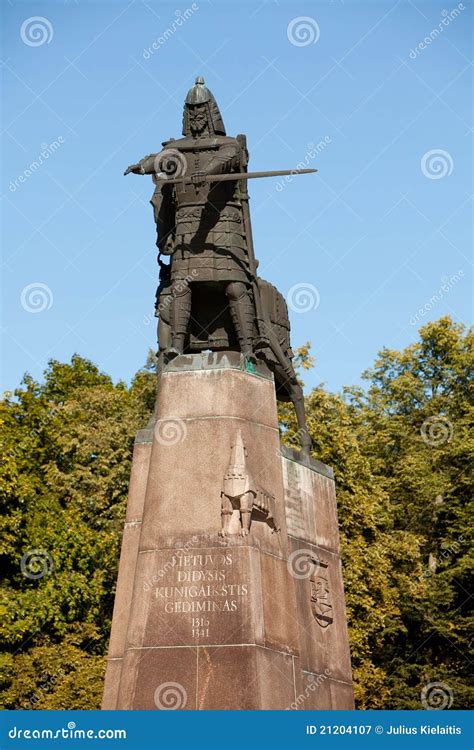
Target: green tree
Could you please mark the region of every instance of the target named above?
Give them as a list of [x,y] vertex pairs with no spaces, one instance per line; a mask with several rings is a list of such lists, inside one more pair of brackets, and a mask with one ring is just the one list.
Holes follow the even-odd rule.
[[[335,468],[340,528],[356,700],[359,708],[421,708],[420,691],[430,682],[444,682],[453,696],[453,709],[472,706],[467,657],[470,646],[469,573],[472,569],[469,507],[473,443],[469,430],[472,408],[473,333],[445,318],[421,328],[419,341],[400,352],[384,349],[366,375],[368,389],[347,388],[342,395],[329,394],[321,385],[307,397],[308,425],[314,441],[314,456]],[[90,362],[75,355],[69,365],[51,360],[41,384],[26,376],[16,394],[0,403],[4,462],[0,466],[2,595],[0,686],[2,705],[8,708],[96,708],[100,705],[106,648],[108,642],[134,435],[151,414],[156,391],[152,357],[130,385],[115,383]],[[283,442],[297,445],[297,427],[292,405],[279,405]],[[302,372],[312,366],[308,344],[298,351],[297,364]]]
[[2,698],[4,707],[94,708],[100,704],[101,678],[104,667],[104,649],[109,633],[134,434],[148,418],[154,391],[154,378],[150,371],[140,371],[129,389],[122,383],[115,384],[88,361],[76,356],[69,365],[51,360],[42,385],[27,376],[13,398],[5,399],[1,405],[4,462],[1,469],[2,527],[1,561],[4,574],[1,587],[3,656],[1,662]]
[[[472,562],[472,476],[474,440],[470,431],[473,421],[472,388],[473,366],[473,333],[446,317],[422,327],[419,341],[400,352],[383,349],[372,369],[364,374],[370,385],[366,393],[359,389],[348,390],[347,395],[355,431],[362,451],[369,461],[377,482],[389,497],[393,520],[393,534],[414,534],[419,541],[423,572],[419,580],[424,590],[421,608],[413,599],[403,619],[406,630],[405,637],[396,639],[384,653],[391,699],[390,708],[418,708],[420,692],[425,684],[436,681],[443,681],[453,693],[453,708],[468,708],[474,701],[469,669],[472,625],[470,599]],[[405,597],[412,599],[408,589]]]
[[[340,396],[329,394],[321,388],[315,388],[307,399],[308,426],[313,439],[313,454],[332,467],[335,473],[345,590],[355,694],[358,708],[390,708],[391,694],[387,678],[387,665],[383,655],[389,645],[404,636],[407,596],[411,598],[413,605],[421,608],[423,588],[419,581],[422,571],[418,538],[413,532],[395,531],[389,497],[371,469],[370,461],[361,448],[353,424],[349,407]],[[281,421],[284,427],[283,442],[292,445],[298,430],[292,409],[284,405],[281,409]]]

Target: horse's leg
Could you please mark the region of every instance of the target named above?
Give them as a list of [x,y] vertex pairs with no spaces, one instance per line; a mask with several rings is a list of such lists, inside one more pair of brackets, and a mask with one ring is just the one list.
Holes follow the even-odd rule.
[[307,426],[305,411],[304,398],[302,389],[300,385],[297,381],[289,383],[288,387],[291,399],[294,405],[298,426],[298,432],[300,439],[302,454],[309,458],[311,454],[312,442]]

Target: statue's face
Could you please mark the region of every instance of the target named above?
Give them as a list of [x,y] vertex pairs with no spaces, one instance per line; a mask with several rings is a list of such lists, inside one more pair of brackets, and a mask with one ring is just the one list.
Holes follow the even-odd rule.
[[207,113],[206,104],[200,104],[189,107],[189,124],[192,135],[195,136],[201,135],[208,127]]

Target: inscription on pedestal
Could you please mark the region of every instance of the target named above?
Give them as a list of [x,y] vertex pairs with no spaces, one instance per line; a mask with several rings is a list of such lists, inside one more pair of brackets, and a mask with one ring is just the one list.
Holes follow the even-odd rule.
[[172,562],[164,560],[166,573],[153,591],[155,615],[170,643],[220,643],[233,642],[234,636],[246,629],[250,604],[251,585],[249,581],[248,560],[248,551],[233,549],[209,549],[207,550],[196,550],[170,555]]

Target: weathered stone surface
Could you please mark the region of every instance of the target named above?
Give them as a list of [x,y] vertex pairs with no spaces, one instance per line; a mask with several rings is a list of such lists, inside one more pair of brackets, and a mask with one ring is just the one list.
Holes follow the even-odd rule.
[[298,660],[293,656],[270,649],[258,648],[256,653],[258,681],[259,685],[258,702],[255,708],[266,710],[285,710],[289,708],[294,698],[295,692],[295,673],[294,664]]
[[122,659],[124,653],[130,610],[134,591],[136,567],[140,538],[143,510],[150,462],[152,433],[148,430],[140,430],[134,446],[125,525],[123,533],[120,562],[115,598],[107,667],[104,688],[102,709],[114,709],[116,705]]
[[150,465],[151,447],[153,431],[151,430],[140,430],[137,435],[134,446],[127,504],[126,517],[126,523],[142,522],[143,510]]
[[296,540],[291,540],[290,547],[292,552],[298,555],[297,559],[301,559],[302,553],[309,560],[318,560],[321,564],[309,564],[308,575],[296,574],[300,576],[294,579],[297,604],[299,631],[301,668],[320,675],[327,669],[331,678],[348,682],[352,680],[341,566],[339,556],[307,543],[302,544]]
[[294,454],[287,451],[282,458],[289,551],[288,564],[294,580],[299,637],[301,678],[307,673],[323,678],[324,685],[319,680],[317,689],[310,690],[308,700],[313,708],[353,708],[352,678],[341,564],[339,554],[339,538],[336,499],[334,481],[328,468],[319,462],[307,461],[302,464],[294,459]]
[[329,681],[330,692],[331,708],[333,710],[352,710],[355,708],[354,701],[354,694],[352,682],[348,683],[331,679]]
[[113,627],[111,631],[109,646],[109,658],[123,657],[126,635],[135,582],[137,559],[140,535],[140,523],[136,521],[132,527],[125,523],[122,540],[121,563],[117,584],[113,616]]
[[258,669],[255,647],[246,645],[233,647],[225,646],[217,648],[198,648],[198,694],[196,708],[203,710],[251,710],[257,708],[256,691],[258,684]]
[[154,550],[140,553],[136,574],[136,587],[128,636],[128,647],[149,646],[179,646],[193,643],[201,645],[263,642],[263,621],[261,615],[260,573],[258,565],[257,551],[249,547],[222,548],[216,547],[195,547],[185,550]]
[[[273,650],[260,647],[244,647],[231,648],[222,647],[207,655],[208,671],[204,672],[202,665],[204,660],[203,649],[199,649],[199,682],[205,684],[206,676],[209,684],[214,679],[212,689],[207,688],[206,700],[200,702],[199,708],[216,709],[284,710],[289,707],[295,692],[293,657]],[[199,692],[204,694],[204,687]]]
[[282,710],[291,708],[295,698],[295,673],[292,656],[261,647],[243,644],[238,645],[158,648],[135,649],[128,652],[125,659],[117,707],[121,709],[132,708],[146,710]]
[[160,377],[157,404],[157,415],[159,419],[166,418],[167,414],[178,419],[186,419],[233,417],[277,429],[273,377],[249,373],[238,369],[212,368],[196,370],[165,370]]
[[298,449],[294,447],[290,447],[286,445],[281,445],[281,455],[288,460],[295,461],[301,466],[305,467],[330,479],[334,479],[334,473],[331,467],[316,459],[302,452]]
[[178,647],[174,648],[144,648],[128,650],[124,659],[117,708],[122,709],[161,710],[185,710],[196,709],[197,681],[197,649],[193,647]]
[[[287,530],[288,535],[304,540],[337,553],[339,552],[339,537],[335,488],[334,480],[327,476],[327,472],[323,473],[300,463],[294,460],[282,457],[283,476],[285,499]],[[318,462],[319,468],[325,465]]]
[[296,696],[294,701],[291,706],[291,710],[350,710],[354,709],[354,701],[352,684],[335,680],[328,676],[329,669],[321,674],[300,670],[296,670]]
[[263,610],[264,630],[265,640],[264,645],[269,648],[273,648],[279,651],[295,654],[299,653],[298,615],[293,581],[289,573],[286,559],[280,559],[268,554],[260,554],[261,583],[261,598]]
[[218,533],[221,527],[221,493],[233,446],[239,432],[243,439],[247,455],[247,465],[255,483],[275,498],[276,510],[281,533],[274,534],[271,527],[256,515],[251,534],[262,540],[267,548],[278,553],[286,550],[286,531],[275,394],[272,380],[235,369],[214,369],[207,371],[186,371],[166,372],[159,378],[157,410],[140,548],[148,549],[160,546],[163,535]]
[[[124,535],[103,707],[127,709],[291,709],[352,707],[351,676],[340,562],[334,482],[328,466],[307,459],[301,464],[296,453],[280,451],[273,381],[263,373],[257,376],[241,370],[241,359],[213,360],[208,370],[204,358],[173,366],[160,376],[156,429],[140,432],[135,448],[126,525]],[[234,486],[248,493],[252,510],[249,536],[242,536],[241,510],[246,508],[247,495],[239,495],[233,508],[229,536],[221,537],[221,494],[226,476],[226,496],[233,503]],[[268,522],[264,499],[257,505],[257,487],[263,488],[272,501],[279,533]]]
[[106,673],[101,708],[103,710],[115,710],[117,706],[118,695],[119,691],[123,658],[112,658],[108,657],[107,662]]

